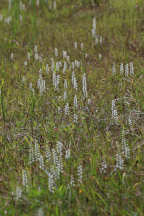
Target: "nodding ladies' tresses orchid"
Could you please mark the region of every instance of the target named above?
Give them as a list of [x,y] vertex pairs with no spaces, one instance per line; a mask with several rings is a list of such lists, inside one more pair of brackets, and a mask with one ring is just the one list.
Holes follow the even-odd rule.
[[82,86],[83,94],[85,98],[88,96],[87,91],[87,85],[86,78],[86,74],[84,72],[82,79]]

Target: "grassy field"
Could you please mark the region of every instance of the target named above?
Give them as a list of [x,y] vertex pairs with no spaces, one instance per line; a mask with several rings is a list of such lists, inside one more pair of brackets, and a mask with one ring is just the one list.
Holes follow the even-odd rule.
[[144,59],[144,7],[143,0],[110,0],[106,1],[82,0],[21,0],[1,1],[0,0],[0,215],[19,216],[144,216]]

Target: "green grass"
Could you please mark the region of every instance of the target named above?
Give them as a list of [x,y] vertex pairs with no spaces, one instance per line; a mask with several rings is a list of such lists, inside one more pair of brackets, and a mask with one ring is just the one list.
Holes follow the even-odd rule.
[[[143,1],[126,1],[122,0],[96,1],[94,6],[92,1],[73,0],[73,1],[57,0],[57,9],[50,8],[51,1],[40,1],[39,8],[33,0],[31,5],[23,0],[26,10],[20,10],[19,1],[15,1],[10,10],[4,0],[0,2],[0,14],[4,16],[0,24],[0,151],[0,215],[19,216],[35,215],[62,216],[143,216],[144,212],[144,170],[143,166],[144,160],[144,153],[143,149],[144,141],[144,107],[143,102],[144,70],[143,55],[144,51],[143,42]],[[134,73],[127,76],[125,72],[120,73],[120,66],[122,62],[125,68],[132,61],[134,66]],[[96,33],[98,40],[102,39],[102,43],[96,43],[92,35],[93,17],[96,17]],[[83,79],[86,74],[87,96],[85,98]],[[72,81],[73,72],[74,70],[77,84],[77,90]],[[55,87],[54,76],[59,80],[58,88]],[[113,108],[117,114],[112,114],[113,99],[117,99]],[[67,51],[67,55],[70,59],[63,58],[63,51]],[[6,19],[11,16],[12,20],[8,24]],[[39,59],[36,60],[36,45]],[[77,95],[77,105],[73,103]],[[64,64],[68,65],[63,73]],[[111,69],[115,65],[116,73]],[[74,113],[78,119],[74,122]],[[58,61],[63,65],[58,67]],[[73,69],[74,61],[77,66]],[[58,57],[56,53],[56,47],[58,51]],[[62,150],[59,149],[62,142]],[[66,110],[68,105],[70,110]],[[53,177],[48,174],[52,173]]]

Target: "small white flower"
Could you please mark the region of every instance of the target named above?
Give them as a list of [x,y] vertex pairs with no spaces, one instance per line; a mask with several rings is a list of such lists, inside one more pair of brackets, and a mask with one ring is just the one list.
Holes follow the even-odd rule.
[[103,39],[101,35],[100,38],[100,43],[102,46]]
[[36,0],[36,5],[38,8],[40,3],[39,0]]
[[28,65],[27,61],[24,61],[24,66],[27,66]]
[[56,0],[53,1],[53,7],[55,11],[57,8]]
[[67,69],[67,62],[64,61],[63,73],[65,73]]
[[49,66],[50,65],[46,64],[46,72],[48,75],[49,71]]
[[127,63],[125,66],[125,76],[128,77],[129,73],[129,65]]
[[37,45],[35,45],[34,48],[34,52],[37,53],[38,51]]
[[37,54],[36,52],[34,56],[35,60],[38,60],[39,58],[38,52]]
[[71,176],[70,184],[73,188],[75,185],[74,176],[72,174]]
[[123,74],[124,72],[124,67],[122,62],[120,65],[120,74]]
[[27,187],[28,185],[28,181],[27,174],[26,170],[22,170],[22,183],[24,187]]
[[130,67],[130,75],[134,75],[134,69],[133,62],[131,62],[129,63]]
[[63,143],[59,141],[57,141],[57,146],[56,144],[57,149],[57,153],[60,155],[62,155],[63,145]]
[[14,54],[12,52],[10,57],[12,61],[14,58]]
[[44,162],[43,157],[44,156],[40,155],[39,162],[40,163],[39,166],[40,169],[44,170]]
[[76,50],[78,46],[76,40],[74,43],[74,47]]
[[63,50],[62,55],[63,55],[63,59],[67,57],[67,51]]
[[85,49],[84,48],[84,45],[81,41],[81,50]]
[[102,54],[98,53],[100,54],[98,56],[100,61],[102,58]]
[[54,178],[53,174],[50,173],[49,175],[48,182],[48,187],[50,192],[53,193],[54,193],[54,188],[55,190],[54,185]]
[[47,162],[51,160],[51,152],[48,146],[46,146],[46,154],[45,152]]
[[115,63],[113,63],[112,68],[112,73],[113,75],[116,74],[116,68]]
[[64,102],[66,100],[67,96],[67,92],[65,90],[64,92]]
[[55,48],[55,57],[58,57],[58,50],[59,49]]
[[70,157],[70,149],[69,147],[66,151],[65,155],[65,159],[69,159]]
[[19,200],[22,196],[22,191],[21,187],[17,186],[16,189],[16,200]]
[[38,161],[39,161],[40,157],[40,152],[39,145],[37,141],[35,141],[35,160]]
[[117,168],[122,170],[124,167],[124,162],[122,157],[120,153],[117,153],[116,156],[116,167],[114,168],[118,169]]
[[105,173],[107,168],[107,164],[105,160],[103,160],[101,166],[100,172],[103,173]]
[[70,104],[66,103],[64,110],[65,115],[68,115],[69,113],[69,105]]
[[40,73],[39,78],[37,82],[37,87],[39,88],[40,94],[41,95],[42,95],[46,88],[45,85],[45,80],[42,79],[42,75]]
[[95,45],[97,45],[99,41],[98,38],[98,36],[96,36],[95,39]]
[[78,174],[78,181],[81,185],[82,181],[82,176],[83,174],[82,165],[79,165],[77,170]]
[[74,123],[77,123],[78,121],[78,116],[75,112],[74,114],[74,120],[73,118]]
[[22,15],[21,14],[19,17],[20,21],[21,23],[23,19]]
[[82,88],[85,99],[87,96],[87,85],[86,78],[86,74],[84,72],[82,79]]
[[67,80],[65,78],[64,83],[64,88],[67,89],[68,87]]
[[29,62],[30,60],[30,56],[31,58],[30,53],[29,51],[27,54],[27,58]]
[[78,106],[77,100],[77,96],[75,94],[74,99],[74,107],[77,108]]

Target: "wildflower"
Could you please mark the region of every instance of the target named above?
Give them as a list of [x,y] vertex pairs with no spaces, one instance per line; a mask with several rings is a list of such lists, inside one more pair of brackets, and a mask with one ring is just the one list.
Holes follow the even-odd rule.
[[74,43],[74,47],[76,50],[78,46],[76,40]]
[[42,79],[42,76],[41,73],[37,82],[37,87],[39,88],[40,94],[41,96],[42,94],[45,90],[46,89],[45,84],[45,80]]
[[53,7],[55,11],[57,7],[56,0],[53,1]]
[[38,8],[40,3],[39,0],[36,0],[36,5]]
[[98,53],[100,54],[98,56],[100,61],[102,58],[102,54]]
[[48,187],[50,192],[53,193],[54,193],[54,177],[52,173],[49,174],[48,183]]
[[97,45],[99,41],[98,38],[98,36],[96,34],[95,41],[95,45]]
[[125,76],[129,77],[128,76],[129,72],[129,67],[127,63],[125,66]]
[[74,115],[74,121],[73,119],[74,123],[76,123],[78,122],[78,116],[75,112]]
[[87,87],[86,78],[86,74],[84,73],[82,80],[82,88],[84,96],[85,97],[87,97]]
[[40,169],[44,170],[44,162],[43,157],[44,156],[40,155],[39,162],[40,163],[39,166]]
[[49,71],[49,66],[50,65],[46,64],[46,72],[48,75]]
[[24,61],[24,66],[27,66],[28,62],[27,64],[27,61]]
[[130,75],[134,75],[134,69],[133,62],[131,62],[129,63],[130,69]]
[[117,168],[122,170],[124,167],[124,162],[122,157],[120,153],[120,152],[116,154],[116,167],[114,168],[118,169]]
[[68,115],[69,113],[69,105],[70,104],[66,103],[64,110],[65,115]]
[[81,185],[82,181],[82,177],[83,173],[82,169],[82,165],[79,165],[77,170],[78,174],[78,181]]
[[12,52],[10,57],[13,62],[14,56],[14,54]]
[[62,55],[63,55],[63,59],[67,57],[67,51],[63,50]]
[[39,145],[37,141],[35,141],[35,159],[36,161],[40,159],[40,152]]
[[100,43],[102,46],[103,39],[101,35],[100,38]]
[[37,45],[35,45],[34,48],[34,52],[37,53],[38,52]]
[[67,62],[64,61],[63,73],[65,73],[67,68]]
[[70,149],[69,147],[66,151],[65,155],[65,159],[69,159],[70,157]]
[[21,187],[17,186],[16,189],[16,200],[19,200],[22,196],[22,191]]
[[64,81],[64,88],[66,89],[68,86],[66,78]]
[[81,44],[81,50],[85,49],[84,48],[84,44],[82,42]]
[[36,52],[34,56],[35,60],[38,60],[39,58],[38,52],[37,54]]
[[55,48],[55,56],[58,57],[58,50],[59,49]]
[[77,96],[75,94],[74,99],[74,107],[77,108],[78,106],[77,100]]
[[75,185],[74,176],[72,174],[71,176],[70,184],[73,188]]
[[28,181],[27,174],[26,170],[23,170],[22,173],[22,183],[24,187],[27,187],[28,185]]
[[116,74],[116,68],[115,63],[113,63],[112,68],[112,73],[113,75]]
[[31,58],[30,53],[29,51],[27,54],[27,58],[29,62],[30,60],[30,56]]
[[122,62],[120,65],[120,74],[123,74],[124,72],[124,67]]
[[114,119],[117,124],[118,119],[118,115],[115,105],[115,100],[112,100],[112,109],[111,107],[112,113],[112,119]]
[[67,92],[65,90],[64,92],[64,102],[66,100],[67,96]]

